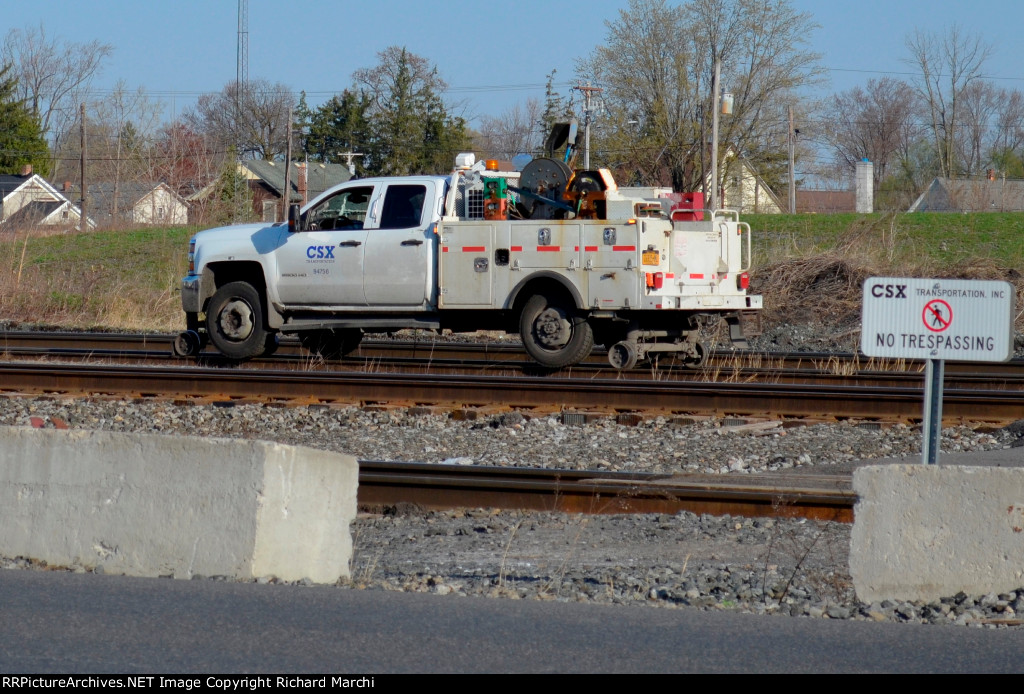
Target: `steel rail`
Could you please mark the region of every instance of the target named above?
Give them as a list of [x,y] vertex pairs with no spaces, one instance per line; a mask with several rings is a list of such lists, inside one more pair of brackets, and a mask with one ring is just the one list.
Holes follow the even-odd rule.
[[[559,373],[542,377],[498,374],[402,374],[234,369],[191,367],[176,368],[0,362],[0,392],[86,393],[216,399],[250,399],[259,401],[416,404],[455,406],[500,406],[518,408],[573,409],[628,412],[649,411],[771,417],[851,417],[869,419],[920,420],[924,387],[876,387],[757,383],[719,383],[599,378],[573,378]],[[955,388],[945,390],[943,410],[945,420],[1005,422],[1024,418],[1024,391]]]
[[[141,356],[169,358],[173,334],[133,334],[82,332],[0,331],[0,353],[31,355],[79,355],[87,353],[110,358]],[[915,374],[924,370],[924,363],[919,361],[874,359],[855,354],[822,352],[768,352],[753,350],[714,350],[709,368],[733,366],[737,368],[812,371],[839,373],[894,373]],[[403,340],[366,340],[351,358],[334,363],[360,363],[385,359],[435,359],[438,363],[460,361],[499,366],[498,362],[532,363],[519,343],[477,342],[435,342]],[[947,362],[946,373],[978,378],[990,375],[1024,381],[1024,359],[1015,359],[1005,363]],[[270,363],[293,360],[309,361],[296,339],[284,338],[277,353],[266,361]],[[597,348],[583,365],[592,364],[608,367],[605,349]],[[220,356],[209,347],[200,358],[216,360]],[[678,373],[701,373],[694,370],[679,368]]]
[[[619,372],[605,364],[589,362],[575,366],[565,372],[577,377],[597,377],[646,380],[650,379],[716,382],[743,381],[844,386],[897,387],[916,387],[925,376],[917,370],[865,370],[853,371],[831,355],[831,367],[819,360],[808,360],[801,353],[780,355],[769,361],[790,366],[760,366],[763,354],[752,353],[745,359],[751,365],[721,366],[712,365],[698,370],[683,368],[640,368]],[[295,353],[247,362],[245,368],[258,369],[290,367],[308,369],[352,370],[364,369],[388,372],[484,373],[498,369],[533,375],[548,375],[547,371],[525,358],[525,354],[511,350],[512,345],[504,345],[501,351],[518,356],[512,359],[489,360],[478,358],[488,353],[488,345],[453,345],[439,343],[446,348],[437,355],[424,356],[428,351],[412,343],[382,343],[370,344],[365,357],[356,356],[328,363],[311,363],[295,343]],[[63,360],[153,363],[198,364],[210,366],[235,366],[215,353],[204,354],[199,360],[184,361],[173,359],[168,350],[129,349],[137,346],[154,345],[154,341],[138,342],[86,338],[84,346],[58,347],[33,337],[24,340],[12,339],[0,352],[13,357],[53,357]],[[1004,366],[1005,372],[976,373],[951,366],[945,379],[946,387],[977,388],[997,390],[1024,389],[1024,362]],[[856,364],[856,357],[846,363]],[[67,344],[59,339],[56,344]]]
[[360,461],[358,502],[362,508],[373,510],[404,503],[427,509],[446,509],[462,507],[481,507],[593,514],[652,513],[674,514],[681,511],[717,515],[729,514],[750,517],[799,517],[852,523],[856,495],[848,487],[850,481],[830,476],[831,484],[816,486],[817,478],[794,478],[785,483],[757,484],[757,475],[744,476],[743,484],[723,480],[712,482],[690,476],[563,470],[551,470],[372,461]]

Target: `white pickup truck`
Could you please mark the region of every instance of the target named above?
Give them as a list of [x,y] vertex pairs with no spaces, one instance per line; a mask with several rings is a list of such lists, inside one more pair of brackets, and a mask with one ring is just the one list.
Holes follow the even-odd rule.
[[307,348],[326,357],[339,357],[357,348],[363,333],[416,328],[462,332],[497,330],[520,334],[525,350],[540,364],[556,369],[586,359],[595,343],[607,345],[612,366],[626,369],[655,352],[670,352],[689,365],[702,364],[709,350],[698,340],[700,316],[724,316],[736,343],[744,339],[739,316],[759,318],[762,297],[747,294],[751,229],[732,211],[671,210],[670,201],[621,192],[607,171],[573,172],[559,160],[535,159],[519,173],[488,170],[462,154],[451,176],[417,176],[352,180],[329,190],[289,215],[289,223],[237,225],[199,232],[190,242],[188,275],[182,280],[182,301],[187,327],[174,344],[178,355],[194,355],[210,341],[223,355],[241,360],[272,352],[280,333],[296,334]]

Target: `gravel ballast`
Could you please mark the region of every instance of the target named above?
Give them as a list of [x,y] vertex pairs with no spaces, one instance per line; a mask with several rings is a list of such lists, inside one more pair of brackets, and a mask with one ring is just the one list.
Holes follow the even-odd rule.
[[[1003,595],[953,596],[933,604],[885,602],[866,606],[855,599],[848,568],[849,526],[840,523],[702,516],[692,514],[599,516],[476,509],[437,512],[401,507],[359,517],[352,526],[355,550],[350,587],[530,599],[746,611],[804,617],[1013,627],[1024,617],[1024,589]],[[443,410],[423,408],[366,410],[355,407],[276,407],[257,404],[173,404],[167,401],[1,397],[0,425],[33,426],[262,439],[344,452],[365,459],[642,472],[744,475],[794,468],[840,465],[861,459],[919,455],[921,431],[904,425],[863,427],[851,422],[749,428],[731,420],[650,417],[628,426],[608,417],[577,426],[564,424],[560,415],[517,412],[482,414],[470,420]],[[980,432],[964,426],[943,430],[943,452],[992,450],[1014,446],[1022,427]],[[38,564],[22,558],[0,559],[4,568],[34,568]],[[102,571],[102,565],[71,569]]]

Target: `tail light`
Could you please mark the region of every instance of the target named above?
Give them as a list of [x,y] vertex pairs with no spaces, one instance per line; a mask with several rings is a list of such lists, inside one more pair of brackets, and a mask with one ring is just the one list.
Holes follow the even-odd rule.
[[664,272],[656,272],[654,273],[645,273],[646,286],[650,289],[662,289],[664,282]]
[[739,289],[744,290],[749,289],[749,275],[746,271],[738,275],[737,280],[737,285]]

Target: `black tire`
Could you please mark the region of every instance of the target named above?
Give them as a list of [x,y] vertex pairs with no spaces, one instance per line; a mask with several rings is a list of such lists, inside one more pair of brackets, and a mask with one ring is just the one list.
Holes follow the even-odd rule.
[[248,282],[238,281],[229,283],[219,288],[210,301],[207,308],[206,325],[211,342],[223,355],[236,360],[243,360],[262,355],[266,352],[271,333],[266,330],[260,293]]
[[361,342],[363,334],[360,329],[338,329],[332,330],[325,330],[302,331],[298,333],[299,340],[305,349],[313,356],[318,356],[324,359],[338,359],[354,351]]
[[585,318],[576,314],[573,308],[556,299],[541,295],[534,295],[527,301],[520,315],[520,334],[525,348],[529,355],[541,365],[552,368],[559,368],[578,363],[587,357],[593,348],[594,340],[592,328]]

